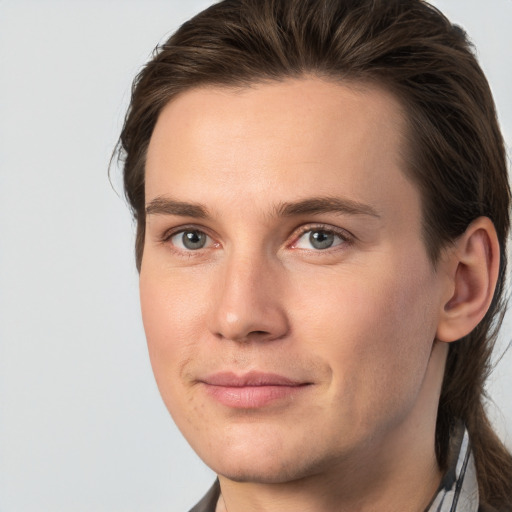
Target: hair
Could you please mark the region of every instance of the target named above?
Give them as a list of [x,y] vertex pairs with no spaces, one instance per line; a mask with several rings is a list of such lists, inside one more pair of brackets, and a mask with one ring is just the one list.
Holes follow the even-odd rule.
[[201,86],[242,87],[257,83],[312,76],[341,83],[375,84],[393,93],[405,108],[407,127],[406,172],[419,189],[421,196],[425,247],[434,266],[438,262],[441,250],[462,235],[472,221],[481,216],[489,216],[497,230],[501,253],[499,276],[492,304],[484,318],[472,332],[450,346],[438,410],[436,430],[436,454],[440,468],[446,468],[449,437],[457,422],[463,421],[469,432],[475,456],[481,499],[498,508],[512,506],[512,457],[493,431],[485,410],[486,401],[485,382],[492,368],[491,355],[505,310],[506,243],[509,229],[510,190],[508,186],[506,153],[488,83],[474,55],[472,46],[463,30],[450,22],[436,9],[423,0],[225,0],[213,5],[182,25],[155,53],[133,82],[131,102],[118,146],[124,169],[125,192],[137,224],[136,243],[136,263],[140,271],[145,233],[145,157],[152,133],[162,108],[180,93]]

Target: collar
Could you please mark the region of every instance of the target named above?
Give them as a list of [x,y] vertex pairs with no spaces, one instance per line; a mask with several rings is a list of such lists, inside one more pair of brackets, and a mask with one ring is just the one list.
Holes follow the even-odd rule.
[[476,473],[476,468],[467,430],[461,423],[456,429],[450,439],[449,455],[448,460],[448,468],[442,480],[437,493],[430,505],[425,512],[478,512],[479,508],[479,500],[478,485]]

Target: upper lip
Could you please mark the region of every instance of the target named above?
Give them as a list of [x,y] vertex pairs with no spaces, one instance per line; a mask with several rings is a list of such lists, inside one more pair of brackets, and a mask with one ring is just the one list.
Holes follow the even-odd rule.
[[308,382],[300,381],[296,380],[277,374],[260,372],[256,371],[252,371],[241,375],[238,375],[232,372],[223,372],[212,374],[200,380],[202,382],[209,385],[227,387],[240,387],[263,386],[298,386],[308,384]]

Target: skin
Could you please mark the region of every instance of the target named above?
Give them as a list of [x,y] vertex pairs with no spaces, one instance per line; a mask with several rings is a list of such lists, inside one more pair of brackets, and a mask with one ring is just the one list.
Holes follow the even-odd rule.
[[[212,87],[189,90],[170,102],[161,113],[149,145],[146,170],[147,229],[140,278],[141,306],[152,366],[163,400],[184,436],[201,457],[220,477],[222,495],[217,510],[242,511],[369,511],[424,510],[441,480],[434,453],[435,418],[448,344],[461,333],[454,312],[467,297],[454,298],[465,244],[442,259],[434,270],[421,237],[420,194],[404,173],[403,148],[405,125],[400,104],[391,94],[374,87],[345,86],[310,77],[237,89]],[[230,407],[213,398],[204,380],[221,371],[243,376],[250,371],[271,372],[304,384],[298,391],[256,407]],[[183,245],[183,231],[206,234],[204,247],[192,250]],[[333,245],[323,250],[313,246],[309,235],[332,236]],[[475,226],[485,246],[487,226]]]

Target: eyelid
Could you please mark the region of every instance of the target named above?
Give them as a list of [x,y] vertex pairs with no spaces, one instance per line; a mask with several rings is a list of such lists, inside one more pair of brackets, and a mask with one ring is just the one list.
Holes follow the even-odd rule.
[[[313,231],[323,231],[327,233],[331,233],[341,238],[345,244],[352,244],[357,238],[345,229],[326,224],[316,223],[314,224],[306,224],[299,227],[291,234],[292,242],[288,247],[295,248],[295,244],[307,233]],[[329,249],[317,250],[319,252],[327,252]],[[334,248],[341,244],[333,247]]]
[[[342,239],[344,243],[339,245],[351,244],[357,239],[354,235],[345,229],[328,224],[316,223],[308,223],[300,226],[291,233],[288,238],[292,238],[292,242],[286,245],[292,248],[303,235],[311,231],[323,231],[334,234]],[[211,233],[209,229],[196,224],[186,224],[173,227],[165,230],[159,238],[162,244],[169,244],[171,238],[186,231],[197,231],[205,234],[214,243],[202,249],[207,249],[212,245],[217,248],[222,245],[217,241],[217,237]],[[175,250],[183,252],[183,250],[173,246]],[[316,250],[319,252],[328,252],[329,248],[322,251]],[[200,248],[196,251],[185,251],[191,253],[200,251]]]
[[168,240],[173,236],[179,233],[186,231],[197,231],[202,232],[211,237],[208,229],[203,226],[201,226],[194,224],[181,224],[183,225],[174,226],[170,228],[164,229],[160,237],[162,241]]
[[[177,251],[185,252],[189,253],[198,252],[202,249],[209,249],[212,245],[216,247],[220,246],[219,242],[217,242],[215,236],[213,236],[209,230],[203,226],[191,224],[177,226],[166,230],[165,230],[159,238],[162,244],[166,244],[173,245],[173,248]],[[211,241],[208,246],[194,251],[192,250],[184,250],[169,243],[174,236],[187,231],[196,231],[205,234]]]

